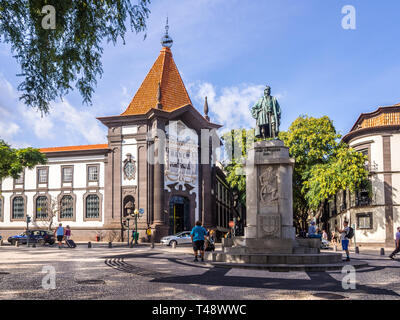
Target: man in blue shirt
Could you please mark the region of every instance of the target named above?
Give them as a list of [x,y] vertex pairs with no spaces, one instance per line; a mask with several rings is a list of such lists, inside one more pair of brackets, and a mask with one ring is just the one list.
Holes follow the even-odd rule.
[[198,262],[197,256],[199,249],[201,253],[201,261],[204,261],[204,244],[205,238],[207,234],[207,230],[203,227],[202,228],[202,224],[200,221],[196,221],[196,226],[192,229],[191,233],[191,237],[193,245],[194,253],[195,257],[194,262]]
[[61,222],[55,232],[58,243],[59,250],[60,249],[62,248],[62,243],[64,236],[64,227],[63,229]]

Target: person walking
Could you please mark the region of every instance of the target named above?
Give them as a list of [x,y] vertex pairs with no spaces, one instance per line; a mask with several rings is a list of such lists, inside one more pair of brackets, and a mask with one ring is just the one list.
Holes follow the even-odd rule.
[[349,235],[350,229],[348,225],[348,221],[344,221],[343,223],[344,227],[343,230],[338,230],[338,231],[341,235],[341,240],[342,248],[346,253],[346,257],[347,255],[346,261],[350,261],[349,249],[348,248],[349,242],[349,238],[347,237],[348,233]]
[[394,256],[398,253],[400,252],[400,227],[398,227],[397,230],[398,232],[396,234],[396,248],[389,256],[390,259],[394,260]]
[[197,221],[195,226],[192,230],[191,233],[191,237],[193,245],[194,254],[195,258],[194,257],[194,262],[198,262],[198,251],[200,251],[201,255],[201,261],[204,261],[204,245],[205,239],[207,235],[207,231],[202,225],[201,221]]
[[146,232],[149,244],[151,241],[151,236],[152,232],[150,226],[148,226],[146,230]]
[[58,246],[60,250],[62,247],[62,243],[64,236],[64,228],[62,227],[62,223],[59,223],[59,225],[56,230],[55,233],[58,243]]
[[67,225],[65,229],[65,241],[70,240],[71,238],[71,230],[69,225]]
[[132,238],[130,245],[132,247],[134,245],[136,237],[136,230],[134,229],[132,230],[132,234],[131,238]]

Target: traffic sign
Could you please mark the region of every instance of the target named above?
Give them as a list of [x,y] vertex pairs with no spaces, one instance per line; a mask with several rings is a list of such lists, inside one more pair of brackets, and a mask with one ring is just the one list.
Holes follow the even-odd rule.
[[139,214],[144,214],[144,209],[142,208],[139,209]]

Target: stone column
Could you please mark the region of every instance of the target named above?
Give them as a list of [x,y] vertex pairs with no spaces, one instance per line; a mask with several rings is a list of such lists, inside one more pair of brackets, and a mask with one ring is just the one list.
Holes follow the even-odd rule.
[[[166,141],[163,141],[163,137],[156,136],[154,142],[154,155],[155,161],[153,167],[153,201],[154,232],[154,237],[155,241],[159,241],[162,237],[168,234],[169,225],[167,225],[168,221],[165,221],[165,214],[164,210],[168,208],[164,208],[164,163],[165,145]],[[153,128],[156,128],[165,132],[165,123],[159,120],[155,120],[153,124]]]

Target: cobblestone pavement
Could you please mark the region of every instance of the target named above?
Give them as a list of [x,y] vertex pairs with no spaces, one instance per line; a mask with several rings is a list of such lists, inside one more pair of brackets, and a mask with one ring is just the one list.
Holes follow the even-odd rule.
[[[33,248],[4,246],[0,247],[0,289],[2,299],[187,299],[215,299],[219,300],[260,299],[400,299],[400,260],[393,261],[379,255],[378,250],[361,252],[353,258],[368,261],[370,266],[356,271],[356,289],[342,289],[342,280],[345,275],[340,271],[318,272],[272,272],[260,270],[231,269],[215,268],[207,263],[194,263],[190,248],[179,248],[175,249],[159,247],[152,249],[148,247],[129,248],[123,247],[108,248],[98,245],[90,249],[82,245],[74,249],[65,248],[60,250],[56,247],[41,247]],[[56,290],[42,289],[42,278],[48,274],[42,272],[45,266],[54,266],[56,273]]]

